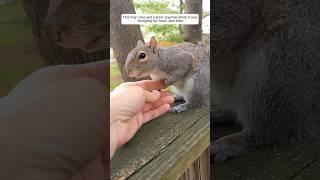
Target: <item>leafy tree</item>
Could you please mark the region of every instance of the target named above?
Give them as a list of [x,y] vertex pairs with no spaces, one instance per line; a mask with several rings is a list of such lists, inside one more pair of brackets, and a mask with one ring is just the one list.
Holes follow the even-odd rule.
[[[139,11],[140,11],[145,14],[179,14],[180,12],[180,7],[173,4],[170,4],[170,1],[151,1],[139,0],[141,1],[136,1],[134,2],[134,6],[138,12]],[[141,29],[145,32],[154,32],[158,37],[160,41],[164,41],[162,40],[178,43],[182,42],[183,40],[181,29],[179,29],[179,25],[141,25]]]

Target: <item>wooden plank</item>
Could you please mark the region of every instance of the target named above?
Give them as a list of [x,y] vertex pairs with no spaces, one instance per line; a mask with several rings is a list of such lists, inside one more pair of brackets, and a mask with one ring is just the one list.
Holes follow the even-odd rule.
[[210,178],[210,148],[208,147],[193,164],[189,167],[179,179],[180,180],[209,180]]
[[295,180],[319,180],[320,178],[320,158],[316,160],[307,165],[305,169],[304,168],[302,172],[301,170],[301,174],[299,174],[294,178],[292,179]]
[[[193,125],[183,134],[179,137],[173,142],[160,154],[152,161],[133,175],[130,179],[161,179],[165,180],[172,179],[178,179],[187,169],[200,155],[203,152],[207,149],[210,143],[210,129],[209,114],[207,114],[203,117]],[[207,161],[208,165],[209,167],[209,161]]]
[[261,149],[250,153],[244,154],[234,159],[224,162],[226,163],[211,165],[211,176],[215,179],[255,179],[255,178],[272,180],[273,179],[292,179],[299,173],[309,164],[320,157],[320,144],[312,143],[310,142],[299,145],[288,147],[284,149]]
[[[211,165],[211,176],[214,179],[235,179],[239,180],[244,179],[266,179],[270,180],[275,179],[282,179],[287,180],[300,177],[304,179],[309,179],[304,177],[314,176],[313,173],[318,174],[318,178],[319,180],[320,169],[317,163],[312,164],[320,158],[320,141],[314,141],[312,142],[305,142],[301,144],[293,145],[289,147],[283,147],[278,149],[268,148],[261,149],[248,153],[242,155],[234,159],[227,160],[227,161],[221,164],[217,164]],[[304,170],[310,166],[310,174]],[[215,127],[213,130],[217,133],[216,129],[222,127]],[[313,164],[313,166],[309,165]]]
[[145,165],[150,161],[159,155],[164,149],[181,135],[200,119],[207,114],[208,111],[200,110],[188,110],[188,111],[178,114],[167,113],[161,117],[150,122],[144,125],[130,142],[121,148],[115,155],[112,159],[110,164],[111,166],[111,179],[125,179],[129,177]]

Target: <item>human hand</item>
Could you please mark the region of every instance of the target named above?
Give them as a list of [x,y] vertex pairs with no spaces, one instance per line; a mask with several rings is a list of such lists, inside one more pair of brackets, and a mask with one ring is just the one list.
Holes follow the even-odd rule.
[[159,92],[158,90],[164,88],[164,83],[160,81],[150,80],[146,80],[144,81],[123,83],[113,90],[110,97],[110,158],[113,156],[117,148],[118,148],[129,141],[143,124],[163,114],[169,110],[170,104],[174,102],[174,97],[168,92]]
[[107,81],[106,61],[81,65],[63,65],[48,67],[37,71],[21,82],[5,97],[0,100],[0,157],[1,161],[0,166],[0,179],[70,179],[73,175],[73,180],[82,179],[105,179],[104,168],[102,164],[102,154],[105,149],[107,142],[107,129],[108,125],[107,104],[107,96],[109,93],[105,85]]

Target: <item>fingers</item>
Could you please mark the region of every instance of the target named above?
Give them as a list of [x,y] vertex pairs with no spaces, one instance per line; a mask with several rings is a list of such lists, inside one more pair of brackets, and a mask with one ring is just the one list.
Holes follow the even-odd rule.
[[145,80],[141,81],[133,82],[128,82],[121,85],[121,87],[128,86],[138,86],[144,89],[145,90],[160,90],[165,88],[164,82],[163,81],[155,80]]
[[109,77],[107,77],[107,62],[108,61],[104,60],[103,61],[99,61],[91,63],[84,64],[68,65],[60,65],[48,66],[40,69],[33,73],[27,78],[30,80],[38,82],[48,82],[64,80],[68,79],[83,78],[91,78],[97,80],[102,83],[107,85],[107,79],[109,82]]
[[172,93],[168,92],[161,92],[161,93],[160,97],[173,96]]
[[172,104],[174,102],[174,98],[171,94],[165,93],[166,94],[161,94],[162,97],[159,100],[152,103],[145,103],[147,104],[143,107],[142,111],[143,113],[149,111],[150,111],[159,107],[165,104]]
[[160,107],[150,111],[143,114],[143,124],[155,118],[156,118],[165,113],[169,110],[170,106],[169,104],[165,104],[161,106]]
[[153,91],[148,91],[144,90],[143,92],[144,92],[145,101],[146,103],[151,102],[153,102],[159,99],[160,97],[160,92],[155,90]]
[[146,90],[160,90],[165,88],[165,85],[163,81],[155,80],[146,80],[142,81],[136,82],[136,85],[141,87],[142,88]]

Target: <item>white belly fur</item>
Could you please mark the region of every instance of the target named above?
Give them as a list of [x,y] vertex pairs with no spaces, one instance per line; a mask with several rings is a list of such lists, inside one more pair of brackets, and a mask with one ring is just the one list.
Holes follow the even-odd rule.
[[179,81],[175,83],[170,87],[172,87],[172,91],[173,93],[183,97],[186,102],[188,102],[189,101],[188,96],[189,98],[189,94],[194,85],[193,79],[191,75],[190,77],[189,77],[184,80]]
[[[189,93],[193,87],[194,85],[194,84],[192,76],[189,76],[183,80],[178,81],[174,83],[171,87],[171,91],[175,94],[179,96],[182,96],[187,103],[188,101],[188,97]],[[150,74],[151,79],[156,80],[163,80],[167,79],[168,76],[167,75],[165,72],[158,70],[156,70]]]

